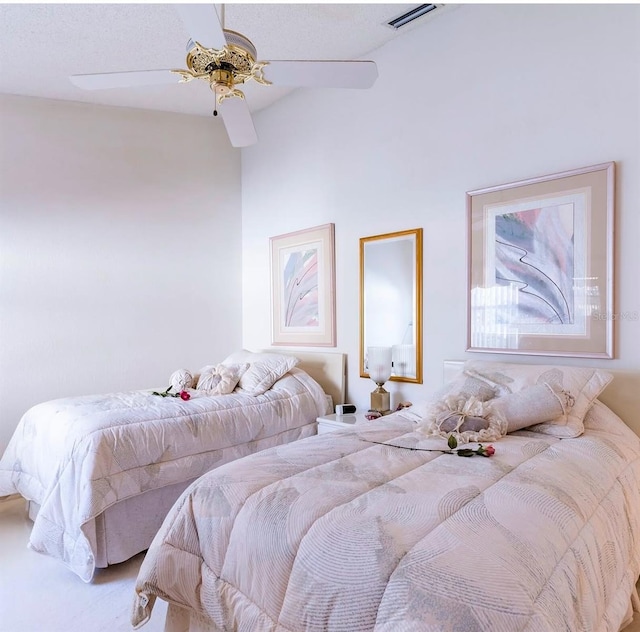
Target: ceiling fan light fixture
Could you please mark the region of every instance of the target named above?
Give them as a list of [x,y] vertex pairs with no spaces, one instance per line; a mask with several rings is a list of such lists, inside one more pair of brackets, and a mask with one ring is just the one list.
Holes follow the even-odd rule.
[[233,87],[252,79],[264,85],[271,85],[263,76],[263,68],[269,62],[256,62],[257,51],[252,42],[242,34],[224,28],[224,35],[227,43],[221,49],[206,48],[196,41],[190,39],[188,43],[186,60],[187,70],[173,70],[173,72],[182,76],[181,81],[186,82],[196,79],[207,80],[219,103],[224,99],[230,97],[244,98],[244,94]]
[[209,77],[211,90],[218,96],[226,96],[229,92],[233,90],[234,83],[233,78],[233,73],[229,70],[218,68],[210,73]]

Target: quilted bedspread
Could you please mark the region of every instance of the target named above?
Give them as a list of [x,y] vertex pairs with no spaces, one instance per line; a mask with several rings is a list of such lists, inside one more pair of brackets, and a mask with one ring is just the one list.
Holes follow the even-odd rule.
[[640,439],[599,401],[586,416],[586,432],[576,439],[560,439],[523,430],[495,442],[495,456],[464,458],[421,449],[439,440],[419,438],[409,421],[396,416],[270,449],[228,464],[202,477],[187,489],[170,512],[143,562],[137,581],[132,623],[140,628],[149,618],[157,596],[193,613],[194,619],[220,631],[429,631],[500,632],[617,631],[625,618],[640,570]]
[[251,452],[246,445],[270,437],[286,436],[288,431],[311,423],[326,410],[326,399],[321,387],[303,371],[294,369],[264,394],[256,397],[244,394],[208,396],[194,390],[190,400],[156,397],[149,390],[58,399],[34,406],[22,418],[0,463],[0,496],[17,493],[41,505],[30,538],[30,547],[60,559],[85,581],[92,579],[95,566],[95,551],[82,527],[114,503],[149,490],[194,479],[220,464]]

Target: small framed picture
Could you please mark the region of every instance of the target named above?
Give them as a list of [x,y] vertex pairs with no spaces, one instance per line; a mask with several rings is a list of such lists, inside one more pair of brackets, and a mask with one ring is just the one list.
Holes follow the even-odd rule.
[[326,224],[321,226],[282,235],[271,238],[272,314],[272,345],[309,346],[336,346],[335,319],[335,275],[334,224]]

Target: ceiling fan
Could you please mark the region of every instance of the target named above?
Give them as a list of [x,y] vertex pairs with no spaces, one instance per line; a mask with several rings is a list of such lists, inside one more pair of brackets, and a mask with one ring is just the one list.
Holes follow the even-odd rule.
[[179,82],[188,82],[194,79],[207,81],[215,95],[214,115],[220,114],[233,147],[244,147],[257,142],[257,136],[243,92],[236,87],[251,80],[264,85],[307,87],[370,88],[377,78],[377,67],[374,61],[302,61],[298,60],[258,61],[256,48],[249,39],[240,33],[224,28],[224,5],[221,5],[221,20],[213,4],[175,4],[174,8],[182,20],[191,38],[187,43],[186,69],[170,70],[147,70],[74,75],[69,78],[74,85],[86,90],[132,87],[173,83],[179,74]]

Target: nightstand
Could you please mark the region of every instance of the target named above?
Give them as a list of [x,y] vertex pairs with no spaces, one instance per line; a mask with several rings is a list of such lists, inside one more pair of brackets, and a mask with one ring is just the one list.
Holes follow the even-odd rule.
[[321,416],[317,418],[318,426],[317,433],[322,434],[332,432],[338,429],[351,427],[355,424],[361,423],[367,421],[363,413],[357,413],[353,414],[345,414],[341,415],[331,414]]

